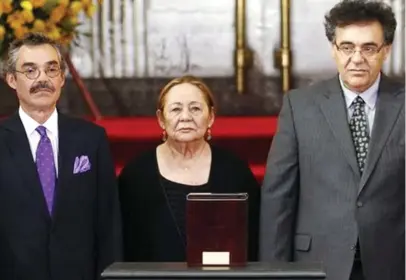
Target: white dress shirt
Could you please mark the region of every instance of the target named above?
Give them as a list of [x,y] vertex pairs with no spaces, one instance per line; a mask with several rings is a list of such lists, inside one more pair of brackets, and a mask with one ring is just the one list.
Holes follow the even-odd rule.
[[[40,134],[36,130],[37,127],[41,125],[33,119],[20,107],[19,110],[19,115],[27,135],[31,150],[34,162],[35,162],[36,158],[36,152],[40,139]],[[49,139],[50,139],[53,151],[55,164],[56,174],[58,174],[58,114],[56,108],[47,121],[43,125],[46,129],[47,134]]]
[[365,104],[365,112],[367,116],[368,122],[368,132],[371,137],[373,126],[376,109],[376,103],[378,95],[379,84],[380,80],[380,74],[374,83],[374,84],[365,91],[359,94],[352,91],[346,88],[340,76],[340,82],[345,98],[347,108],[348,116],[348,122],[351,119],[354,109],[351,105],[355,98],[359,95],[364,100]]

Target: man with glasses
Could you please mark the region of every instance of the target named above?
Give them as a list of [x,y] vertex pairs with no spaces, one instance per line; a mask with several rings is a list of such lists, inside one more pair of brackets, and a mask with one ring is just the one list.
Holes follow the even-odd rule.
[[381,1],[343,0],[333,7],[325,17],[325,30],[339,74],[332,79],[315,84],[307,88],[294,90],[285,95],[279,118],[279,127],[268,156],[267,170],[262,189],[261,216],[261,260],[302,261],[322,261],[328,280],[366,279],[371,280],[405,280],[405,132],[404,85],[391,80],[381,72],[382,66],[391,49],[396,27],[396,20],[390,7]]
[[15,90],[20,105],[17,113],[0,123],[0,279],[40,280],[97,280],[104,268],[119,258],[121,249],[118,198],[113,164],[105,132],[102,128],[84,120],[71,118],[58,112],[56,105],[65,81],[65,63],[59,47],[51,40],[41,34],[30,34],[24,38],[13,42],[9,49],[5,69],[7,83]]

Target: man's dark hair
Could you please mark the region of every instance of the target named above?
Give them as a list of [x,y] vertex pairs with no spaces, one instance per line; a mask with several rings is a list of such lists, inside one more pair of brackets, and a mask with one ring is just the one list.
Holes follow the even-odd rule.
[[377,21],[382,25],[384,36],[384,43],[390,46],[393,42],[397,23],[391,7],[387,4],[380,1],[372,0],[374,1],[362,0],[343,0],[334,6],[325,16],[325,33],[328,39],[332,44],[335,40],[335,31],[337,27],[343,27],[355,23]]
[[10,73],[14,73],[16,69],[16,65],[18,57],[19,52],[22,46],[30,46],[51,45],[56,51],[58,55],[59,61],[60,63],[61,73],[65,73],[66,66],[64,58],[62,54],[61,48],[56,42],[45,35],[41,33],[28,33],[24,38],[15,40],[11,43],[8,49],[7,60],[4,67],[4,74]]

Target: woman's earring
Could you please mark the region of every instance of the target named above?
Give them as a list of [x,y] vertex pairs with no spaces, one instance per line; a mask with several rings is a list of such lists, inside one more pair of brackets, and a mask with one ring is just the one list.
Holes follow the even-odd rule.
[[210,126],[207,130],[207,136],[206,137],[207,141],[210,141],[212,138]]
[[162,140],[164,143],[167,139],[167,137],[166,130],[163,130],[162,133]]

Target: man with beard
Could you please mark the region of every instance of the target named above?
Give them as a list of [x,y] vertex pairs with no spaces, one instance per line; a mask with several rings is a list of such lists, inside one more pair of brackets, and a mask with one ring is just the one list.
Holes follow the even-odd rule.
[[342,0],[326,14],[325,30],[337,68],[338,75],[331,79],[317,83],[307,88],[294,90],[286,94],[279,118],[278,131],[274,138],[268,158],[267,171],[262,188],[261,217],[261,260],[305,261],[322,261],[329,280],[405,280],[405,132],[404,85],[389,78],[380,71],[391,50],[397,23],[392,10],[384,1]]
[[19,111],[0,124],[0,278],[5,279],[36,280],[96,280],[104,268],[119,258],[121,250],[118,199],[114,169],[106,135],[104,129],[84,120],[71,118],[58,112],[56,107],[65,79],[65,64],[59,48],[51,39],[39,34],[29,34],[25,38],[15,41],[10,45],[6,67],[6,80],[9,86],[15,90],[19,101]]

